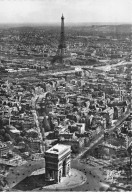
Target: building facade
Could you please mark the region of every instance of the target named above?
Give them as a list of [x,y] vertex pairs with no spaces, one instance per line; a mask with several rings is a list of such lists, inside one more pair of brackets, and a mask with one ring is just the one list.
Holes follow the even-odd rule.
[[8,144],[0,142],[0,157],[4,156],[2,155],[7,155],[9,151],[9,146],[6,145]]
[[53,182],[57,183],[61,182],[62,177],[67,177],[65,176],[69,175],[71,167],[71,147],[66,145],[58,144],[57,144],[45,152],[45,163],[46,177],[46,181],[55,181]]

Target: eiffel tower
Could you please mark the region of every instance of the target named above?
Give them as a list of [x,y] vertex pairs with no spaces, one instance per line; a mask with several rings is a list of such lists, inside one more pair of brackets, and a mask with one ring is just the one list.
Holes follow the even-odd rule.
[[64,28],[64,17],[62,13],[61,22],[61,28],[60,39],[57,52],[55,58],[53,60],[53,64],[55,61],[61,63],[63,66],[64,60],[64,56],[66,49],[65,37]]

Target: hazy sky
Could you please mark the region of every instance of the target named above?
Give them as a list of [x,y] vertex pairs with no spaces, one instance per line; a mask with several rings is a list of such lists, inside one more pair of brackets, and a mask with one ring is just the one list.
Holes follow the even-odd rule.
[[51,23],[56,23],[60,22],[60,18],[62,13],[63,13],[65,18],[65,22],[69,23],[70,22],[105,22],[132,23],[132,0],[0,0],[0,23],[46,23],[44,22]]

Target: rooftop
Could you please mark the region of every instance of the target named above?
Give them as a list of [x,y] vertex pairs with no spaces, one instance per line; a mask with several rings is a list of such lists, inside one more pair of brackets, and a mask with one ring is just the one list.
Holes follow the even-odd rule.
[[59,154],[63,153],[65,151],[70,149],[70,146],[65,145],[61,144],[57,144],[51,148],[50,149],[46,151],[46,153]]

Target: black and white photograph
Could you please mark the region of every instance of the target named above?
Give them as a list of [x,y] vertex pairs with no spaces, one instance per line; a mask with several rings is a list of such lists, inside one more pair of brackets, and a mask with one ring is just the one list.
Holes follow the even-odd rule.
[[0,0],[0,192],[7,192],[86,192],[132,192],[132,79],[131,75],[132,71],[132,0]]

